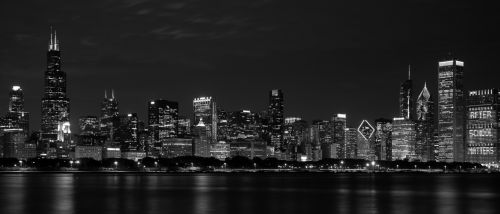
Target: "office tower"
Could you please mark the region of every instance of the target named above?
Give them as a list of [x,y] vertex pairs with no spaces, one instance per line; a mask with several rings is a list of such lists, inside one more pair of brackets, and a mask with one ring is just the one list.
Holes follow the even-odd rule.
[[217,142],[217,122],[218,124],[217,107],[215,98],[209,97],[201,97],[193,99],[194,121],[199,122],[201,117],[207,130],[207,135],[210,141],[213,143]]
[[3,131],[0,136],[0,144],[4,143],[2,144],[3,148],[0,152],[1,153],[3,153],[3,157],[6,158],[22,158],[23,155],[22,152],[24,148],[25,142],[27,138],[27,134],[21,129],[9,129]]
[[29,113],[24,110],[24,95],[22,90],[20,86],[15,85],[9,93],[9,102],[8,111],[4,119],[4,121],[6,128],[15,129],[22,129],[27,135],[29,132]]
[[97,117],[95,116],[84,116],[79,118],[79,127],[80,135],[97,135],[99,132],[99,121]]
[[301,145],[308,143],[305,139],[306,134],[308,129],[308,122],[298,117],[285,117],[284,130],[283,138],[284,140],[284,145],[287,145],[288,149],[287,150],[287,156],[289,156],[291,160],[300,160],[301,154],[305,154],[305,152],[300,150],[300,148],[305,148]]
[[161,156],[163,157],[170,158],[186,156],[193,156],[194,152],[193,141],[193,139],[189,138],[169,138],[162,142],[162,149]]
[[203,118],[200,118],[197,125],[193,128],[193,133],[194,137],[193,142],[193,153],[195,156],[204,157],[210,157],[210,144],[207,133],[207,130],[203,121]]
[[430,161],[435,159],[435,155],[434,151],[435,145],[434,133],[435,128],[434,123],[434,103],[425,83],[424,86],[417,99],[416,104],[416,116],[415,120],[416,126],[416,153],[417,159],[424,161]]
[[310,128],[311,132],[310,133],[309,141],[312,147],[313,153],[314,154],[316,150],[321,150],[321,158],[337,158],[337,150],[336,145],[333,144],[334,132],[333,121],[325,120],[314,120]]
[[399,99],[400,111],[400,117],[402,117],[406,119],[413,119],[414,110],[413,97],[413,86],[410,74],[411,74],[410,67],[409,65],[408,72],[408,79],[403,82],[400,87]]
[[375,135],[374,148],[375,156],[376,156],[378,160],[392,160],[392,120],[383,118],[382,118],[375,120]]
[[151,100],[148,103],[148,126],[151,133],[155,142],[159,142],[163,141],[168,138],[173,138],[177,137],[178,131],[178,115],[179,107],[177,102],[170,101],[161,99]]
[[118,101],[115,97],[114,90],[111,90],[111,95],[112,96],[108,97],[106,89],[104,93],[104,98],[101,104],[100,128],[101,134],[105,136],[110,140],[113,141],[114,139],[114,134],[116,131],[118,127],[119,117],[118,119],[119,113]]
[[61,139],[61,134],[66,135],[70,134],[69,120],[70,118],[70,107],[69,103],[70,101],[66,93],[66,73],[61,68],[61,53],[56,33],[54,32],[51,36],[47,53],[47,69],[45,72],[44,92],[41,104],[41,140],[45,142],[54,142]]
[[269,133],[270,135],[269,140],[269,145],[274,147],[276,151],[276,149],[284,149],[281,145],[283,141],[283,133],[284,117],[283,92],[278,89],[274,89],[269,92],[269,105],[268,109],[269,125],[270,130]]
[[140,127],[140,122],[138,118],[137,113],[130,113],[124,114],[119,115],[119,126],[115,135],[115,140],[120,143],[121,150],[125,152],[130,151],[134,151],[141,150],[142,147],[139,144],[139,132],[144,127]]
[[77,137],[77,145],[80,146],[92,146],[103,145],[106,139],[106,137],[101,135],[100,132],[100,125],[98,117],[94,116],[85,116],[79,118],[79,125],[80,133]]
[[356,159],[358,155],[357,153],[357,149],[358,137],[359,134],[356,128],[347,128],[345,129],[346,139],[345,143],[346,145],[345,158],[348,159]]
[[187,118],[184,116],[179,116],[178,123],[178,136],[181,137],[186,137],[190,135],[191,135],[191,119]]
[[416,132],[415,127],[415,122],[411,120],[407,119],[403,117],[393,118],[392,131],[392,160],[416,160],[415,145]]
[[500,125],[500,120],[499,116],[500,110],[499,89],[484,89],[482,90],[475,90],[469,91],[467,101],[466,144],[466,161],[484,164],[497,164],[500,159],[500,147],[499,143]]
[[231,140],[251,138],[258,138],[258,131],[255,119],[255,114],[248,110],[241,110],[239,111],[229,112],[227,119],[228,127],[227,131],[228,139]]
[[373,127],[367,120],[363,120],[358,127],[357,131],[358,131],[357,153],[357,158],[360,159],[371,160],[375,159],[372,147],[373,135],[375,131]]
[[347,115],[345,114],[338,114],[332,118],[333,126],[333,144],[335,144],[336,148],[337,158],[346,158],[346,143],[345,145],[346,140],[346,136],[345,132],[347,124]]
[[464,142],[465,110],[464,87],[463,83],[464,67],[464,62],[453,59],[454,60],[442,61],[438,63],[438,123],[439,149],[438,160],[444,162],[464,162]]
[[230,131],[229,122],[230,113],[227,112],[223,109],[219,107],[218,109],[217,107],[217,118],[218,116],[217,125],[217,132],[218,141],[228,141],[230,137],[229,134]]

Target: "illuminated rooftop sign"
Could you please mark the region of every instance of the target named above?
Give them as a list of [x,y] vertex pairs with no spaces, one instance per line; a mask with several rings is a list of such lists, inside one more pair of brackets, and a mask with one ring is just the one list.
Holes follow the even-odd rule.
[[372,136],[375,131],[375,130],[371,124],[366,120],[363,120],[361,124],[360,125],[357,130],[365,140],[368,140]]
[[448,60],[450,61],[445,61],[439,62],[439,67],[447,66],[451,66],[454,65],[463,67],[464,66],[464,62],[463,61],[453,60]]
[[337,117],[340,118],[344,118],[344,119],[348,116],[345,114],[337,114]]
[[13,91],[17,91],[21,89],[21,87],[19,86],[13,86],[12,89]]

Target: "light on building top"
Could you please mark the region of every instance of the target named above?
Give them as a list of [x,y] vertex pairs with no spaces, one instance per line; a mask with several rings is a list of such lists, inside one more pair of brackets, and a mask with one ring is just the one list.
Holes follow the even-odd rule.
[[21,87],[19,86],[13,86],[12,89],[13,91],[17,91],[21,89]]

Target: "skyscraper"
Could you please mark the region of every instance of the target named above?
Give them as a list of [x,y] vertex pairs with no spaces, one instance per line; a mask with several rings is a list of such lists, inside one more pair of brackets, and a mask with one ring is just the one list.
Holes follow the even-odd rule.
[[55,31],[51,32],[47,55],[47,70],[45,71],[44,94],[41,103],[41,140],[47,142],[55,142],[58,138],[61,132],[68,135],[70,131],[69,127],[70,111],[69,99],[66,93],[66,73],[61,68],[61,53],[57,36]]
[[356,128],[347,128],[345,129],[346,139],[345,143],[346,145],[345,158],[349,159],[353,159],[357,158],[357,150],[358,136],[359,134]]
[[376,131],[375,132],[374,153],[378,160],[392,160],[392,120],[388,119],[380,118],[376,120],[375,121],[375,127]]
[[464,161],[464,148],[465,104],[463,79],[464,71],[463,73],[464,62],[453,59],[453,60],[442,61],[438,63],[438,125],[439,147],[438,161],[451,162],[455,161],[460,162]]
[[207,135],[210,141],[213,143],[217,142],[217,125],[218,121],[217,112],[217,107],[215,99],[211,97],[201,97],[193,99],[193,103],[194,117],[193,122],[198,123],[201,117],[207,130]]
[[346,158],[346,135],[345,130],[347,127],[347,115],[345,114],[337,114],[332,118],[333,126],[333,144],[335,144],[337,149],[336,154],[337,152],[337,158]]
[[22,90],[20,86],[15,85],[9,93],[9,105],[7,114],[4,119],[6,122],[7,128],[11,128],[20,129],[27,134],[29,133],[29,113],[24,111],[24,95]]
[[466,143],[466,161],[484,164],[497,164],[500,159],[500,114],[500,95],[498,89],[485,89],[481,90],[475,90],[469,91],[467,102]]
[[426,161],[434,160],[436,154],[434,153],[435,143],[434,135],[435,131],[434,118],[434,103],[432,98],[425,84],[424,83],[424,87],[420,93],[417,99],[416,104],[416,116],[415,120],[416,126],[416,154],[417,158],[421,160]]
[[406,119],[412,119],[413,117],[414,112],[413,95],[413,84],[412,84],[410,67],[409,65],[408,72],[408,79],[403,82],[400,87],[399,99],[400,111],[400,117],[404,117]]
[[367,120],[363,120],[359,126],[358,127],[357,132],[358,130],[357,152],[357,158],[360,159],[372,160],[375,159],[375,155],[372,148],[373,135],[375,131],[373,127]]
[[111,90],[111,97],[108,97],[106,89],[104,92],[104,96],[103,100],[101,104],[100,129],[102,135],[104,135],[110,140],[114,140],[114,135],[118,127],[119,117],[119,106],[118,108],[119,103],[115,97],[114,90]]
[[415,149],[415,140],[416,134],[414,121],[407,119],[403,117],[393,118],[392,131],[392,160],[405,160],[403,159],[411,160],[416,160]]
[[283,92],[279,89],[274,89],[269,92],[269,101],[268,114],[269,118],[270,138],[270,146],[272,146],[276,149],[282,149],[283,135],[284,117]]
[[148,103],[148,120],[149,130],[151,133],[155,142],[159,142],[163,141],[168,138],[173,138],[177,137],[178,133],[178,115],[179,107],[177,102],[170,101],[161,99],[151,100]]

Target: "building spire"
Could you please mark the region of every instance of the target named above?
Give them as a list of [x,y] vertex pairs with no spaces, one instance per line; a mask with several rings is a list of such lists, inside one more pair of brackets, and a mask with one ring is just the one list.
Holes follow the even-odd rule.
[[59,46],[58,48],[59,44],[58,43],[56,30],[54,30],[54,50],[58,51],[59,50]]
[[52,26],[50,26],[50,35],[49,48],[48,46],[50,52],[51,49],[52,51],[53,43],[53,39],[52,30]]
[[115,99],[114,93],[114,89],[110,90],[112,91],[112,96],[111,94],[113,100],[114,99]]
[[104,93],[104,98],[107,99],[107,92],[105,88]]
[[411,66],[409,63],[408,68],[408,80],[411,80]]

